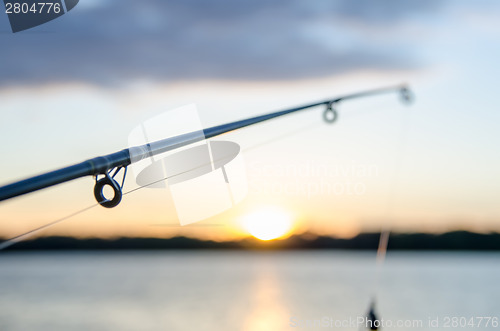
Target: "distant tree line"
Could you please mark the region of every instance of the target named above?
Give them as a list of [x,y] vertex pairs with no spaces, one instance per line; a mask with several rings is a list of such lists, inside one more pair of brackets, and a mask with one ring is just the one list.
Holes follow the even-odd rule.
[[[324,236],[314,236],[309,234],[292,236],[286,239],[269,241],[265,242],[248,238],[237,241],[215,242],[182,237],[177,237],[165,239],[153,238],[81,239],[70,237],[43,237],[21,242],[9,247],[8,251],[37,250],[149,250],[172,249],[230,249],[263,250],[314,249],[367,250],[374,250],[378,247],[379,233],[362,233],[354,237],[347,239]],[[391,234],[388,247],[389,250],[457,250],[480,251],[495,251],[500,250],[500,233],[483,234],[464,231],[456,231],[440,234],[412,233],[395,233]]]

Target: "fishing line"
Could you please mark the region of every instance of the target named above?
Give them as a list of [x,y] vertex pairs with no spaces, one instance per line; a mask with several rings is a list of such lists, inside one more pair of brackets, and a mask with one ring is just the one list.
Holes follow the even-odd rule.
[[[0,244],[0,251],[11,246],[30,237],[43,230],[62,222],[71,218],[87,211],[101,204],[97,203],[92,205],[75,212],[51,222],[48,223],[24,233],[11,238],[4,241]],[[171,176],[160,179],[142,186],[140,186],[122,194],[126,195],[155,184],[183,174],[198,169],[196,168],[208,165],[206,164],[185,171]]]
[[[48,223],[24,233],[11,238],[4,241],[0,244],[0,250],[5,249],[13,245],[30,237],[43,230],[55,225],[71,218],[87,211],[101,204],[97,203],[92,205],[75,212],[51,222]],[[160,179],[142,186],[140,186],[122,194],[126,195],[155,184],[161,182],[188,172],[196,169],[197,167],[174,175]],[[198,167],[205,166],[202,165]]]
[[[85,161],[11,183],[0,187],[0,201],[11,199],[21,195],[27,194],[82,177],[105,175],[105,177],[97,181],[94,187],[94,195],[97,201],[105,208],[114,208],[120,203],[122,195],[122,188],[109,175],[109,171],[118,168],[124,168],[143,159],[177,149],[203,140],[197,131],[181,134],[177,136],[151,142],[147,144],[132,147],[109,154],[92,158]],[[326,106],[322,116],[326,123],[334,123],[338,116],[336,108],[339,103],[348,100],[395,92],[399,93],[402,101],[406,102],[410,100],[411,93],[406,85],[402,85],[362,91],[322,101],[252,117],[203,129],[204,139],[209,139],[223,134],[294,113],[304,111],[317,106]],[[109,186],[114,190],[115,194],[112,200],[108,200],[103,197],[102,190],[105,186]]]
[[63,217],[51,222],[36,228],[24,233],[11,238],[0,243],[0,250],[3,250],[19,242],[24,240],[49,227],[57,224],[87,211],[99,205],[99,203],[94,204],[80,210]]
[[[3,241],[0,245],[0,250],[3,250],[17,243],[27,239],[33,236],[39,232],[78,215],[100,205],[98,202],[89,206],[58,219],[24,233]],[[277,141],[282,140],[295,135],[301,133],[311,130],[324,124],[320,122],[297,129],[255,145],[243,149],[242,152],[247,152],[251,150],[257,149]],[[212,162],[208,162],[176,174],[159,179],[147,184],[132,189],[123,193],[124,196],[148,187],[158,183],[184,174],[204,167]],[[213,161],[216,162],[223,161],[227,156]],[[211,224],[203,226],[220,226],[220,224]]]
[[319,122],[321,123],[314,123],[295,130],[289,132],[279,136],[273,138],[243,149],[244,152],[246,152],[263,147],[272,143],[283,140],[292,136],[302,133],[306,132],[324,125],[324,123]]
[[397,142],[396,149],[393,162],[394,166],[394,170],[392,178],[389,185],[388,190],[385,210],[386,220],[387,223],[382,227],[378,246],[376,259],[377,265],[376,279],[377,279],[375,288],[377,289],[380,271],[385,262],[387,249],[393,221],[394,214],[395,196],[400,179],[402,164],[407,147],[408,133],[411,128],[411,112],[407,112],[402,119],[401,128]]
[[[95,158],[57,170],[2,186],[0,192],[0,201],[5,200],[85,176],[94,175],[96,182],[94,189],[94,195],[98,203],[12,238],[0,244],[0,250],[40,231],[86,211],[98,205],[108,208],[112,208],[119,204],[123,195],[122,191],[128,165],[141,159],[176,149],[200,141],[195,131],[178,136],[152,142],[142,146],[133,147],[137,160],[131,160],[131,148],[119,151],[108,155]],[[323,116],[324,121],[328,123],[334,123],[338,116],[336,105],[341,101],[392,92],[399,92],[403,101],[411,101],[411,93],[405,84],[399,86],[383,88],[359,92],[316,103],[266,114],[209,128],[203,130],[206,139],[208,139],[236,130],[296,112],[322,105],[326,106]],[[267,144],[316,127],[316,125],[296,130],[249,148],[250,149],[258,148]],[[170,176],[131,190],[124,194],[128,194],[143,188],[196,169],[196,167],[177,174]],[[114,198],[110,200],[104,197],[103,189],[106,185],[114,189]],[[118,184],[113,178],[121,169],[125,169],[122,185]],[[105,175],[102,179],[98,180],[98,175]],[[115,168],[115,173],[110,177],[110,173]]]
[[[96,203],[66,216],[19,235],[0,243],[0,250],[5,249],[19,242],[29,238],[41,231],[62,222],[87,211],[100,204]],[[248,152],[285,139],[296,135],[310,131],[319,127],[324,126],[324,123],[319,122],[317,123],[313,123],[272,138],[262,142],[243,149],[242,152]],[[206,163],[177,174],[175,174],[169,177],[165,177],[144,185],[132,189],[123,193],[124,196],[155,184],[186,173],[208,165],[210,163]],[[177,227],[180,225],[174,224],[165,224],[161,226],[168,226]],[[220,224],[211,224],[206,226],[220,226]],[[225,158],[222,158],[215,161],[221,161]],[[349,118],[344,119],[348,120]],[[385,252],[384,257],[385,259]]]
[[376,267],[373,283],[373,291],[367,316],[368,320],[372,321],[372,325],[369,329],[374,330],[378,330],[378,327],[375,327],[375,321],[379,321],[375,311],[376,299],[378,295],[382,270],[385,263],[387,252],[389,239],[393,222],[395,193],[400,179],[402,164],[407,145],[408,133],[411,127],[411,112],[407,112],[401,121],[401,127],[398,141],[394,155],[393,165],[394,165],[393,175],[388,188],[385,211],[386,219],[387,223],[382,226],[376,255]]
[[[313,123],[309,125],[304,126],[298,129],[289,131],[289,132],[276,137],[272,138],[261,143],[250,146],[241,151],[247,152],[268,145],[277,141],[283,140],[294,135],[310,131],[317,128],[321,127],[325,127],[324,123],[318,122],[320,123]],[[382,110],[376,111],[369,110],[371,111],[361,111],[357,112],[349,117],[343,118],[343,121],[347,121],[360,115],[363,115],[369,113],[373,114],[374,113],[378,113],[383,111]]]
[[[321,123],[314,123],[295,130],[290,131],[284,134],[277,137],[272,138],[255,145],[244,148],[241,152],[248,152],[265,146],[270,144],[304,132],[309,131],[320,126],[322,126],[325,124]],[[163,223],[161,224],[151,224],[151,226],[174,227],[180,227],[179,223],[166,223],[168,224]],[[196,224],[195,227],[219,227],[224,226],[224,224]],[[147,186],[155,184],[164,180],[166,180],[169,178],[163,178],[152,183],[145,185]],[[140,187],[127,192],[123,195],[134,192],[142,188]],[[210,163],[206,163],[199,166],[200,167],[204,167]],[[222,161],[224,158],[213,161],[215,162]],[[197,170],[196,168],[191,169],[187,171]]]

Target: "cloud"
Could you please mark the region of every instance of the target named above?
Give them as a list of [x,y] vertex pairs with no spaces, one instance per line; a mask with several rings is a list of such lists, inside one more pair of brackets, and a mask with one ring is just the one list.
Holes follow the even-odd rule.
[[[229,1],[181,0],[169,1],[103,0],[78,6],[70,13],[39,28],[16,34],[3,34],[2,60],[0,64],[0,85],[73,81],[83,81],[100,84],[118,84],[132,80],[143,79],[166,81],[198,79],[270,80],[279,79],[296,79],[331,75],[365,69],[388,70],[411,69],[419,66],[418,56],[411,55],[411,43],[397,33],[398,27],[411,15],[434,12],[439,5],[434,1],[401,2],[394,0],[376,1],[291,1],[279,0]],[[370,31],[377,28],[392,29],[388,37],[374,39]]]

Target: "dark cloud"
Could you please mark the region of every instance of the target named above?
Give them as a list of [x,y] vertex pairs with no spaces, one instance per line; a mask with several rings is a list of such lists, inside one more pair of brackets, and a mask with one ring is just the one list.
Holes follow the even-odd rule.
[[[369,36],[362,33],[350,34],[353,21],[369,30],[374,27],[395,27],[410,14],[435,11],[436,1],[401,2],[396,0],[374,1],[295,1],[275,0],[232,1],[180,0],[172,1],[102,0],[87,4],[83,1],[70,13],[44,26],[16,34],[1,33],[2,45],[0,67],[0,85],[60,81],[88,81],[94,83],[118,83],[136,79],[166,80],[212,78],[237,79],[289,79],[322,76],[362,69],[390,69],[413,68],[418,64],[418,60],[396,49],[396,43],[383,39],[374,45]],[[5,18],[0,27],[8,28]],[[322,33],[322,28],[327,29],[329,34]]]
[[336,13],[341,16],[363,21],[366,23],[373,23],[384,24],[397,22],[405,19],[413,15],[424,14],[438,10],[442,6],[441,1],[431,0],[408,1],[394,0],[372,1],[374,0],[357,0],[355,1],[342,1],[338,2],[339,6],[336,7]]

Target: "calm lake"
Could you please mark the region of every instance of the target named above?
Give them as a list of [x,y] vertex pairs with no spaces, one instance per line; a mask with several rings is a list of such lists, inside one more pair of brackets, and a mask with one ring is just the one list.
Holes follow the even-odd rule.
[[259,252],[237,251],[126,251],[122,252],[41,252],[31,253],[3,252],[0,256],[0,331],[37,330],[41,331],[70,330],[232,330],[365,330],[360,323],[367,311],[371,296],[376,292],[378,318],[384,319],[384,330],[474,329],[499,330],[500,304],[500,253],[411,253],[389,252],[385,264],[376,277],[375,252],[316,251]]

